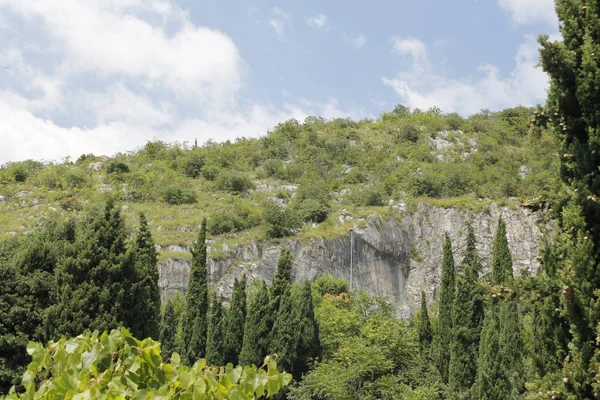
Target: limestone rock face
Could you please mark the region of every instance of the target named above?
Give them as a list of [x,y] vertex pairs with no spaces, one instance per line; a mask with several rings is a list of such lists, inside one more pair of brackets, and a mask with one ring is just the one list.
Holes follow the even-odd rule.
[[[420,205],[415,212],[409,213],[398,219],[371,216],[364,227],[354,226],[353,232],[333,239],[316,239],[305,242],[291,240],[275,243],[264,241],[253,241],[248,246],[229,246],[227,256],[208,260],[209,280],[227,298],[231,293],[234,278],[246,273],[249,279],[259,278],[271,283],[282,247],[290,248],[295,260],[293,274],[296,281],[313,280],[322,275],[328,275],[350,279],[350,254],[353,247],[352,261],[353,287],[363,289],[374,295],[387,296],[397,304],[400,316],[409,316],[419,305],[420,290],[424,289],[429,299],[436,299],[441,275],[442,243],[444,232],[448,232],[452,239],[456,264],[460,265],[464,250],[466,237],[465,224],[472,219],[478,240],[478,249],[483,262],[483,275],[490,272],[491,250],[498,219],[501,214],[506,223],[508,239],[512,255],[515,274],[536,272],[538,265],[537,258],[542,232],[552,228],[544,221],[542,213],[521,208],[515,210],[493,204],[488,210],[479,213]],[[169,259],[160,265],[160,282],[163,298],[176,291],[185,292],[189,275],[189,260]]]

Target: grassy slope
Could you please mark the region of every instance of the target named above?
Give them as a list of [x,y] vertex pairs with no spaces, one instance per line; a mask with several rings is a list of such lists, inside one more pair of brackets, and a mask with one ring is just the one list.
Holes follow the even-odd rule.
[[[139,211],[147,214],[157,245],[190,245],[203,216],[212,220],[215,248],[220,249],[223,242],[238,243],[265,238],[264,211],[272,198],[278,198],[296,210],[304,210],[306,198],[315,200],[329,208],[328,219],[314,227],[309,221],[298,228],[296,238],[329,237],[344,233],[350,224],[371,214],[401,213],[395,206],[403,202],[409,210],[419,201],[439,206],[483,209],[493,201],[515,205],[522,201],[555,196],[562,190],[557,178],[557,157],[553,138],[544,132],[533,135],[528,132],[531,109],[519,108],[496,113],[482,113],[464,119],[455,114],[445,115],[437,111],[408,113],[400,108],[375,120],[353,121],[342,119],[327,122],[313,116],[302,124],[292,121],[281,124],[262,139],[240,139],[233,143],[210,143],[198,148],[152,141],[140,150],[111,157],[82,156],[76,161],[46,164],[30,161],[5,165],[0,169],[0,194],[10,200],[0,203],[0,238],[33,230],[44,218],[78,214],[102,203],[107,196],[113,196],[120,202],[130,227],[135,225]],[[166,204],[173,193],[196,200],[193,204]],[[341,223],[338,219],[341,214],[351,214],[356,220]],[[188,255],[163,249],[161,257]],[[231,232],[221,233],[220,226],[229,226]],[[525,168],[528,175],[520,177]]]

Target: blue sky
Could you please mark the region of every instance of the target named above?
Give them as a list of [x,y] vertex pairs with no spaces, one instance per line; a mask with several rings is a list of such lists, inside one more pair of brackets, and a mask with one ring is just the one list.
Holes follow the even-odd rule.
[[289,2],[258,0],[241,1],[225,0],[0,0],[0,164],[28,158],[55,160],[84,153],[107,154],[134,149],[153,139],[184,142],[233,139],[242,136],[261,136],[278,123],[289,118],[303,119],[309,115],[356,118],[375,117],[399,103],[424,109],[437,105],[444,111],[469,115],[485,108],[495,110],[518,105],[535,105],[544,101],[548,78],[537,68],[537,34],[557,34],[557,23],[552,0],[423,0],[419,2],[375,0],[371,2],[350,0]]

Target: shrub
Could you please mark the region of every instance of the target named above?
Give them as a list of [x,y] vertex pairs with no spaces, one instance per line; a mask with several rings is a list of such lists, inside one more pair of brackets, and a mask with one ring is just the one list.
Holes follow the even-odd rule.
[[282,177],[284,172],[283,168],[283,164],[281,160],[275,159],[267,159],[262,164],[264,171],[267,177]]
[[207,221],[207,230],[212,235],[220,235],[225,233],[238,232],[258,226],[261,222],[261,216],[255,208],[240,205],[236,205],[231,209],[221,213],[216,213]]
[[307,222],[321,223],[326,219],[328,215],[330,210],[330,206],[324,202],[314,199],[305,199],[293,204],[293,208],[297,215],[302,221]]
[[352,184],[358,184],[363,183],[367,181],[367,177],[366,176],[361,170],[357,168],[353,168],[344,176],[343,180],[345,183]]
[[216,185],[219,190],[227,191],[234,194],[239,193],[243,193],[254,187],[254,185],[250,178],[240,173],[231,172],[227,171],[227,172],[220,174],[216,180]]
[[122,162],[118,161],[112,161],[106,166],[106,170],[108,174],[118,174],[129,173],[130,171],[129,166],[126,164]]
[[266,236],[269,238],[281,238],[293,235],[298,227],[298,221],[297,217],[290,208],[285,208],[271,201],[265,210],[264,219],[266,227]]
[[187,204],[192,204],[196,202],[196,196],[195,192],[191,189],[178,187],[179,186],[173,186],[166,188],[163,194],[163,198],[164,202],[174,205]]
[[183,171],[184,175],[194,179],[199,177],[204,166],[205,162],[203,157],[199,154],[192,154],[184,163],[183,167]]
[[210,181],[214,181],[217,177],[219,174],[221,170],[220,168],[214,165],[207,165],[201,170],[201,174],[206,180]]

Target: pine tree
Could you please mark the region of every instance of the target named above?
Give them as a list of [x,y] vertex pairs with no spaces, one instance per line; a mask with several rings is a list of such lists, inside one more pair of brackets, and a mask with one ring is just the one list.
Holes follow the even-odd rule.
[[297,358],[292,371],[296,380],[299,380],[303,374],[307,372],[309,368],[309,362],[320,357],[321,353],[321,347],[319,339],[319,328],[314,313],[311,284],[306,280],[300,292],[293,310],[295,315],[294,318],[298,335],[297,350],[296,348]]
[[492,284],[497,285],[503,285],[513,280],[512,259],[508,245],[506,233],[506,226],[501,216],[498,223],[495,239],[492,251]]
[[271,342],[273,339],[273,334],[274,324],[278,316],[281,298],[284,292],[290,288],[292,280],[292,273],[293,259],[291,253],[287,248],[283,248],[281,252],[276,271],[270,290],[270,312],[268,316],[266,316],[268,325],[271,333]]
[[450,345],[452,338],[453,327],[452,316],[452,310],[454,301],[455,289],[455,269],[450,236],[446,232],[443,247],[442,275],[441,280],[439,309],[439,322],[438,331],[435,337],[435,358],[436,364],[444,381],[448,382],[448,373],[450,354]]
[[268,289],[264,281],[259,286],[254,298],[248,307],[248,312],[244,328],[244,332],[242,349],[240,355],[240,364],[245,365],[261,365],[268,352],[270,346],[269,337],[271,329],[268,322],[269,316],[271,312],[271,307],[269,301],[269,294]]
[[138,338],[143,338],[150,337],[158,340],[160,312],[160,289],[158,284],[159,274],[157,263],[157,256],[154,242],[151,235],[145,215],[140,213],[140,224],[138,233],[136,237],[134,249],[137,280],[132,289],[132,293],[134,299],[131,318],[134,322],[131,328],[131,333]]
[[222,299],[218,297],[214,291],[211,293],[210,310],[206,347],[206,360],[209,365],[218,366],[226,364],[224,357],[224,334],[223,336],[224,315],[222,303]]
[[244,327],[246,319],[246,275],[244,274],[240,281],[235,277],[230,307],[225,320],[224,329],[224,358],[225,364],[230,363],[237,365],[239,362],[239,356],[242,349],[244,334]]
[[425,354],[429,349],[432,341],[433,335],[430,321],[427,308],[425,292],[421,290],[421,310],[419,316],[417,330],[418,330],[419,344],[420,351]]
[[279,357],[278,364],[284,371],[293,371],[297,359],[297,355],[298,332],[294,317],[292,296],[290,286],[288,286],[280,296],[280,305],[278,314],[273,327],[273,348]]
[[192,258],[188,288],[186,299],[186,312],[182,335],[185,348],[185,361],[190,364],[205,356],[205,351],[207,331],[208,291],[207,272],[206,223],[206,219],[203,219],[197,240],[192,249]]

